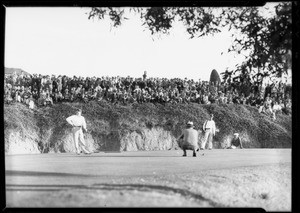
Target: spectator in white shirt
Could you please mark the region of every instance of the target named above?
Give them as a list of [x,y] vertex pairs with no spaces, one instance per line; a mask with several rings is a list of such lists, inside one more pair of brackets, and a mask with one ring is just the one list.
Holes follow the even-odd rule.
[[15,99],[16,97],[16,102],[20,102],[21,103],[22,102],[21,99],[20,91],[17,91],[16,94]]
[[283,109],[282,108],[278,103],[277,100],[274,104],[273,109],[274,112],[279,112]]
[[31,95],[30,94],[29,102],[28,106],[29,104],[29,109],[34,109],[35,105],[33,96]]
[[273,106],[273,110],[272,108],[273,112],[273,117],[274,121],[276,118],[276,114],[278,114],[278,111],[280,113],[282,109],[282,108],[278,103],[276,100]]

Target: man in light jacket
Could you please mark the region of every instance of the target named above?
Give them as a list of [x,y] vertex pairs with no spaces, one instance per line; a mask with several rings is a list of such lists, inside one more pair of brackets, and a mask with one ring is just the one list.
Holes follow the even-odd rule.
[[[81,109],[79,109],[76,111],[76,115],[73,115],[67,118],[66,120],[73,128],[72,127],[73,136],[75,144],[76,152],[78,154],[80,154],[80,147],[84,152],[86,154],[91,154],[87,149],[85,142],[83,133],[82,129],[85,129],[83,130],[87,131],[85,118],[80,114],[82,113]],[[78,142],[78,138],[80,139],[80,143]]]
[[185,157],[187,156],[186,151],[187,150],[193,150],[193,157],[196,157],[196,151],[198,148],[198,131],[192,128],[194,127],[193,122],[190,122],[190,120],[187,124],[185,131],[184,129],[181,135],[177,140],[183,139],[183,141],[180,147],[183,149],[183,156]]
[[214,137],[215,135],[216,129],[214,120],[213,119],[214,115],[212,113],[210,116],[210,119],[205,121],[205,123],[203,125],[203,130],[205,133],[203,140],[201,144],[201,150],[204,150],[207,142],[208,140],[208,147],[210,151],[212,148],[213,135]]

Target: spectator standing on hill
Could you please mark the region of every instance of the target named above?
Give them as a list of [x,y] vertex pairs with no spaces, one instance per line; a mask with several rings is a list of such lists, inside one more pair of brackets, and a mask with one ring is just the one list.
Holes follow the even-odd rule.
[[209,97],[207,93],[205,93],[202,98],[202,103],[205,104],[210,104],[210,102],[208,97]]
[[57,79],[57,88],[59,92],[62,92],[62,77],[59,75]]
[[52,106],[53,104],[53,100],[49,93],[46,93],[45,104],[48,105]]
[[52,89],[52,92],[55,92],[58,88],[58,79],[54,76],[56,75],[52,75],[51,81],[52,87],[51,85]]
[[144,71],[143,77],[143,81],[145,81],[147,78],[147,71]]
[[246,104],[248,105],[255,106],[255,102],[256,100],[254,96],[254,93],[251,92],[247,98],[246,96]]
[[263,94],[259,94],[259,95],[256,99],[255,103],[256,107],[259,107],[263,105],[264,103],[264,101]]
[[21,104],[21,98],[20,91],[19,88],[16,92],[16,97],[15,95],[16,102],[20,102]]
[[23,97],[22,97],[25,104],[28,105],[29,99],[29,98],[31,95],[31,89],[30,88],[26,88],[23,94]]
[[277,103],[279,102],[275,101],[272,109],[273,111],[274,121],[276,118],[276,114],[280,113],[278,114],[280,114],[282,110],[282,107]]
[[42,86],[42,76],[40,73],[36,80],[37,87],[37,91],[39,97],[40,95],[40,94]]
[[210,151],[212,148],[213,135],[214,137],[215,135],[216,129],[214,119],[213,121],[214,116],[212,113],[210,116],[210,119],[205,121],[203,125],[203,130],[205,133],[203,140],[201,144],[201,150],[204,150],[207,142],[208,142],[208,147]]
[[180,147],[183,149],[183,156],[186,157],[187,155],[186,150],[193,150],[193,157],[196,157],[196,151],[198,148],[198,131],[192,128],[194,127],[193,122],[191,122],[189,121],[186,126],[186,128],[181,135],[177,140],[183,139],[183,141]]
[[234,137],[231,141],[231,143],[229,147],[226,149],[234,149],[238,148],[243,149],[242,143],[238,133],[234,133]]
[[[87,149],[85,142],[83,133],[82,129],[84,129],[87,133],[86,123],[85,118],[80,114],[82,113],[81,109],[79,109],[76,111],[76,115],[73,115],[67,118],[66,121],[71,125],[72,125],[73,138],[75,143],[76,153],[79,154],[80,154],[80,149],[82,149],[83,150],[85,154],[90,154],[90,153]],[[78,142],[78,137],[80,141],[80,143],[78,143]]]
[[7,91],[6,89],[5,96],[5,101],[8,105],[9,104],[13,102],[13,98],[11,96],[11,91],[9,88]]
[[292,103],[290,98],[289,97],[287,98],[286,99],[284,103],[285,107],[283,108],[283,112],[288,115],[290,115],[292,112]]
[[34,109],[35,105],[33,96],[31,94],[29,100],[28,106],[29,104],[29,109]]

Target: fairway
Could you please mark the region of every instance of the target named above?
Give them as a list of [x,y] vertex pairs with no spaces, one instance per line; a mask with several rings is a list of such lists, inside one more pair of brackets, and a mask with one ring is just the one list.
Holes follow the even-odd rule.
[[[89,155],[77,155],[72,153],[23,155],[6,155],[5,160],[6,169],[7,205],[13,207],[41,207],[45,206],[90,207],[148,206],[176,206],[215,207],[258,206],[268,209],[286,210],[291,208],[290,192],[291,158],[291,149],[252,149],[220,150],[206,150],[197,152],[197,157],[192,157],[192,153],[188,151],[188,157],[182,157],[182,150],[165,151],[113,152],[108,153],[102,152]],[[229,194],[231,198],[237,196],[235,201],[230,201],[221,194]]]

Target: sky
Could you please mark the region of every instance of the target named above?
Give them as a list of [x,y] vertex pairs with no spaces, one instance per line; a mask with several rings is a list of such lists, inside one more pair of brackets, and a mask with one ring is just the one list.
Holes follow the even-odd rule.
[[151,36],[150,31],[141,26],[141,19],[133,14],[126,15],[129,19],[118,28],[112,28],[110,20],[88,20],[88,13],[91,8],[69,7],[42,7],[6,7],[5,43],[5,67],[12,68],[20,68],[32,74],[36,73],[46,75],[60,75],[89,77],[114,76],[129,76],[137,78],[142,76],[145,70],[149,77],[182,78],[208,80],[213,69],[217,70],[219,74],[228,68],[232,68],[238,63],[242,61],[244,57],[233,54],[226,54],[233,40],[232,33],[224,29],[221,33],[211,36],[200,38],[190,39],[181,24],[176,24],[169,35],[157,36]]

